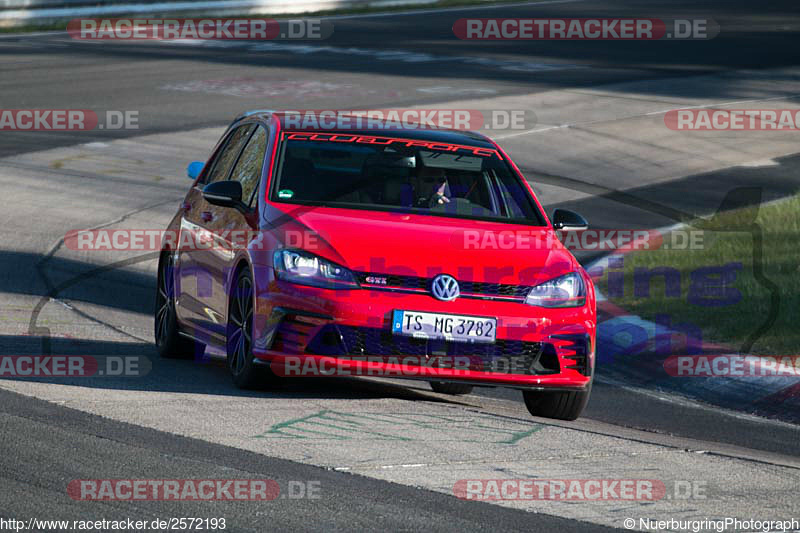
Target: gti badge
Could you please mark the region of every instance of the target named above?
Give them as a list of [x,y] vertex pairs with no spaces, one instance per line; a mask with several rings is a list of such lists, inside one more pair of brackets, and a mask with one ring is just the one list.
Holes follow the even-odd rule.
[[434,297],[443,301],[451,301],[455,299],[459,296],[460,292],[459,286],[457,280],[451,276],[446,274],[441,274],[434,277],[432,282],[431,291]]

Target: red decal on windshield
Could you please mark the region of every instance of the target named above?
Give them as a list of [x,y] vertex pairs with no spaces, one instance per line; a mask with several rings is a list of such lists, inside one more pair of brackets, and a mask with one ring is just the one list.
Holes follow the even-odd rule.
[[498,151],[494,149],[430,141],[378,136],[329,133],[313,133],[285,131],[282,136],[284,140],[330,141],[331,142],[373,144],[383,145],[400,144],[409,147],[420,147],[442,152],[463,152],[482,157],[490,157],[495,156],[502,159]]

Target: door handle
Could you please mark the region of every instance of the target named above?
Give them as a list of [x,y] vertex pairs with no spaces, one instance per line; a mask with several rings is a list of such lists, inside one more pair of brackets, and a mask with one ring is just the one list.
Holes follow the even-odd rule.
[[201,219],[206,222],[210,222],[213,218],[213,214],[209,211],[205,211],[201,213]]

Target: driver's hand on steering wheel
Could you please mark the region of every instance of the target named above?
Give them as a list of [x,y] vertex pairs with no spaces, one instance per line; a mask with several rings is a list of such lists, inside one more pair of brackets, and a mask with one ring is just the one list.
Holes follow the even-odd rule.
[[450,202],[450,200],[445,194],[446,187],[446,183],[444,180],[436,189],[433,194],[431,198],[431,206],[436,205],[440,205],[445,204]]

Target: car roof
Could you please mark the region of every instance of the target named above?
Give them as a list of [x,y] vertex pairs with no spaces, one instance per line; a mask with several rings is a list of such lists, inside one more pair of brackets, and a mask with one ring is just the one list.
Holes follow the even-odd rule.
[[[414,128],[404,127],[400,124],[392,121],[382,120],[383,128],[368,129],[340,128],[316,128],[312,130],[301,128],[292,131],[311,131],[319,133],[344,133],[369,136],[395,137],[463,145],[494,149],[494,145],[486,136],[474,131],[439,128]],[[273,110],[253,110],[244,113],[234,120],[231,127],[238,123],[247,120],[260,120],[266,122],[275,119],[280,119],[281,111]]]

